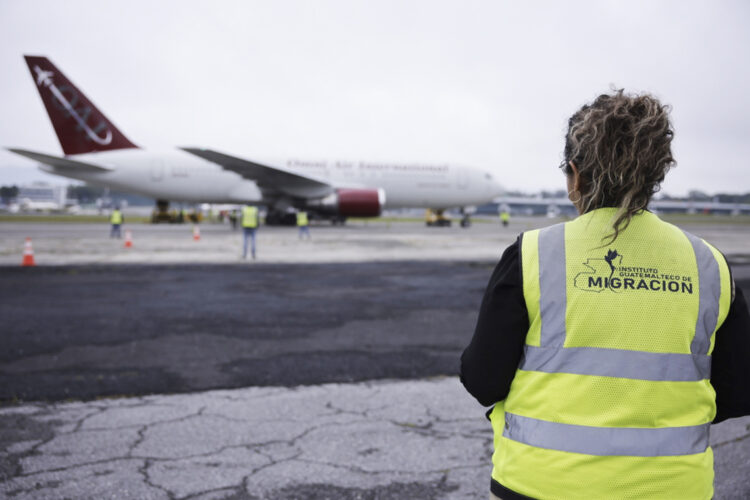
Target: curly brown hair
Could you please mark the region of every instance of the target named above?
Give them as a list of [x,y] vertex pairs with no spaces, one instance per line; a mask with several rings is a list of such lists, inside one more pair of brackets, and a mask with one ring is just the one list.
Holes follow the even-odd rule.
[[569,118],[563,161],[560,166],[567,175],[572,175],[571,160],[578,170],[581,180],[581,213],[604,207],[618,207],[613,222],[612,242],[628,226],[633,215],[646,208],[652,196],[658,191],[667,171],[676,164],[670,148],[674,133],[669,117],[670,107],[649,94],[628,95],[621,89],[611,95],[605,94],[599,96],[591,103],[585,105]]

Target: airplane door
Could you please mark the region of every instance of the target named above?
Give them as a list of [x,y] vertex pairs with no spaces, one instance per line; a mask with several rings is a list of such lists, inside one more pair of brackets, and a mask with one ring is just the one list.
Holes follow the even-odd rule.
[[152,181],[157,181],[157,182],[162,180],[164,176],[165,166],[163,160],[153,160],[151,167],[151,177]]

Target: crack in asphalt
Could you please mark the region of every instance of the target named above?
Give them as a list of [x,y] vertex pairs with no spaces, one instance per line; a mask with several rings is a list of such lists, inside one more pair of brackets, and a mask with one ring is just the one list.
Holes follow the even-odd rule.
[[[203,406],[196,412],[179,418],[158,420],[145,425],[124,425],[116,428],[138,428],[136,439],[128,445],[128,450],[125,455],[99,460],[86,461],[67,466],[46,468],[27,473],[20,471],[10,480],[15,483],[17,479],[35,477],[55,472],[69,472],[87,467],[115,463],[127,459],[142,462],[135,470],[143,479],[143,484],[162,492],[171,500],[179,498],[176,494],[153,479],[149,470],[158,463],[168,463],[199,458],[209,458],[218,456],[229,450],[242,448],[254,451],[268,462],[255,467],[246,474],[239,486],[245,492],[249,491],[249,483],[252,477],[264,470],[288,462],[298,462],[329,466],[333,468],[366,475],[378,475],[391,474],[399,476],[407,475],[411,472],[397,469],[389,470],[373,471],[357,466],[303,458],[304,451],[299,448],[299,442],[311,434],[322,429],[340,426],[343,422],[335,422],[312,425],[289,439],[277,439],[223,446],[209,452],[184,455],[178,458],[168,458],[145,456],[136,453],[137,448],[148,440],[148,432],[157,426],[203,417],[211,417],[246,423],[247,419],[240,419],[205,411],[209,407]],[[93,410],[70,422],[75,424],[73,430],[57,433],[31,447],[27,453],[21,454],[24,458],[43,454],[43,447],[61,436],[115,430],[107,427],[82,428],[86,421],[107,411],[107,407],[95,406]],[[389,409],[388,404],[357,412],[339,408],[329,402],[324,406],[334,411],[326,415],[349,415],[372,420],[368,412]],[[41,483],[37,482],[31,487],[6,490],[7,495],[15,496],[61,485],[60,481],[47,481]],[[275,457],[273,453],[267,452],[266,448],[276,445],[285,445],[295,452],[285,457]],[[388,419],[375,419],[374,422],[389,423],[408,428],[409,424],[401,422],[393,422]],[[202,491],[189,496],[196,496],[213,491],[235,491],[235,488],[221,488]],[[29,416],[37,417],[50,415],[50,411],[38,411]],[[117,408],[129,408],[148,407],[148,404],[141,403],[135,405],[121,406]],[[432,423],[428,422],[418,430],[424,431],[432,428]],[[365,420],[355,420],[346,423],[357,424]],[[289,423],[298,424],[297,419],[289,419]],[[442,433],[434,432],[434,437]],[[433,473],[438,471],[426,471]]]
[[134,458],[133,455],[134,450],[142,443],[146,440],[145,432],[149,429],[150,425],[142,425],[138,431],[138,436],[135,442],[129,447],[127,455],[128,458]]
[[149,473],[149,469],[153,462],[149,459],[144,459],[143,466],[138,468],[137,471],[143,478],[144,484],[153,488],[164,492],[170,500],[173,500],[177,497],[174,493],[158,484],[153,483]]
[[711,444],[712,448],[717,449],[727,445],[732,444],[738,443],[743,441],[746,439],[750,438],[750,433],[749,433],[734,438],[726,441],[720,442],[712,445]]

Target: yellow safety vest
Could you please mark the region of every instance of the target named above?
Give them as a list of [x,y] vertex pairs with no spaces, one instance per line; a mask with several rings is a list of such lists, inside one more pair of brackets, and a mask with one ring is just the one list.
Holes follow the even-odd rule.
[[508,222],[510,219],[510,214],[507,212],[504,211],[500,213],[500,217],[501,221],[506,222]]
[[732,300],[732,285],[726,260],[714,247],[647,212],[637,215],[613,243],[606,243],[616,209],[605,208],[584,214],[573,221],[523,233],[521,248],[523,290],[530,323],[522,359],[506,399],[496,405],[490,417],[494,431],[493,479],[519,493],[538,499],[638,498],[643,499],[710,499],[713,494],[713,457],[709,442],[709,426],[715,415],[715,393],[710,380],[714,333],[725,320]]
[[307,226],[308,224],[308,216],[306,212],[297,212],[296,221],[297,219],[297,225],[300,226]]
[[244,206],[242,214],[242,226],[249,228],[258,228],[258,211],[257,207],[253,206]]
[[110,219],[111,224],[115,225],[119,225],[122,224],[123,220],[120,210],[116,209],[112,211]]

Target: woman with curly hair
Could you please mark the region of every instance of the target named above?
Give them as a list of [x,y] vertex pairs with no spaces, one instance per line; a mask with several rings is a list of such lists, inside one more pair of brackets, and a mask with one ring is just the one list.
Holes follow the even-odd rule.
[[513,499],[628,498],[651,499],[710,499],[713,494],[713,457],[709,442],[709,424],[750,413],[750,319],[743,293],[735,288],[725,256],[707,242],[661,220],[646,207],[675,161],[670,150],[673,134],[668,108],[651,95],[627,95],[622,90],[600,96],[577,111],[569,120],[562,165],[570,198],[580,215],[572,221],[524,233],[504,253],[491,278],[482,303],[475,333],[461,360],[461,379],[468,391],[484,405],[495,405],[487,414],[495,430],[491,498]]

